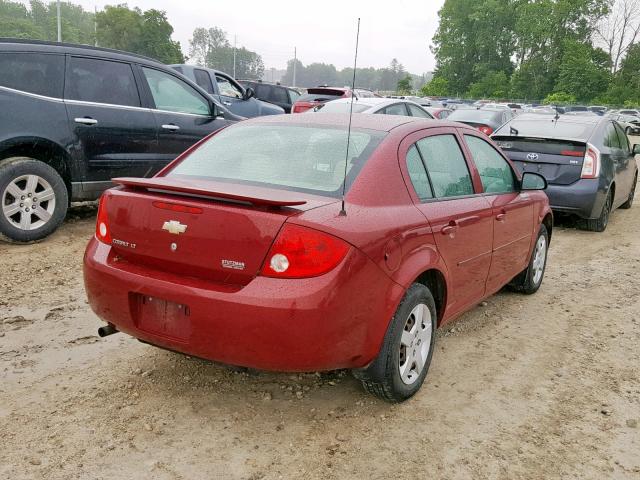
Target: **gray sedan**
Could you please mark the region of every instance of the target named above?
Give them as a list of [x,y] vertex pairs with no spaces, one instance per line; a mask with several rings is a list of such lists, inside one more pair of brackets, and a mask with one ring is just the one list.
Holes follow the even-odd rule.
[[[422,107],[416,103],[411,101],[401,99],[381,98],[363,98],[353,97],[353,113],[400,115],[433,119],[434,117]],[[342,98],[319,105],[307,112],[336,113],[349,113],[351,108],[351,98]]]

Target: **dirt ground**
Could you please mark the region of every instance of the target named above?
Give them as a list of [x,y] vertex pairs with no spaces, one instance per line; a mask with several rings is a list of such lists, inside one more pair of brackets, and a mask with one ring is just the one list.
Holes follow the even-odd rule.
[[605,234],[582,232],[567,224],[557,226],[552,239],[547,272],[541,291],[532,296],[501,292],[439,332],[432,367],[423,389],[410,401],[393,407],[366,394],[348,372],[297,375],[239,371],[150,347],[120,333],[100,340],[95,331],[101,324],[86,304],[81,271],[82,251],[93,232],[95,207],[74,208],[64,227],[46,241],[31,245],[0,245],[0,479],[364,479],[470,478],[527,479],[639,479],[640,469],[640,200],[631,210],[616,210]]

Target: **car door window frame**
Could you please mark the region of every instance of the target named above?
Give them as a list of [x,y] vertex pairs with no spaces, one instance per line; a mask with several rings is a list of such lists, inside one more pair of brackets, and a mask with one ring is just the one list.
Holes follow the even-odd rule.
[[406,103],[401,102],[397,102],[397,103],[392,104],[384,107],[376,112],[377,114],[392,115],[398,116],[402,116],[404,115],[392,114],[386,112],[390,108],[395,107],[399,105],[403,107],[405,111],[404,116],[410,116],[411,116],[407,108]]
[[[470,153],[467,149],[464,143],[460,133],[457,129],[450,127],[440,127],[435,128],[419,130],[410,134],[402,140],[398,152],[398,158],[399,166],[405,182],[405,184],[414,204],[421,204],[435,202],[443,202],[474,197],[485,195],[477,169],[475,165],[470,159]],[[411,147],[419,141],[434,136],[439,136],[441,135],[449,135],[453,136],[459,147],[469,173],[471,179],[473,192],[472,194],[444,197],[436,197],[434,192],[431,178],[423,158],[422,153],[418,147],[418,150],[428,177],[431,190],[435,198],[421,200],[414,188],[409,174],[406,162],[406,156]]]
[[[194,75],[195,83],[201,88],[209,94],[211,95],[215,95],[216,93],[210,73],[206,70],[201,68],[194,68]],[[204,87],[198,83],[197,78],[196,72],[200,74],[205,74],[207,78],[208,81],[207,86],[210,87],[211,91],[210,92]]]
[[618,137],[619,142],[621,145],[621,150],[627,155],[631,155],[631,149],[629,140],[627,136],[624,132],[624,130],[616,121],[613,124]]
[[[216,82],[217,86],[218,94],[223,97],[230,98],[236,100],[243,100],[244,96],[245,89],[230,77],[221,73],[215,73]],[[228,82],[232,86],[238,89],[240,93],[240,97],[233,97],[226,95],[225,96],[220,88],[218,78]]]
[[[517,171],[511,163],[509,159],[505,158],[497,148],[485,139],[480,136],[475,134],[475,132],[463,132],[462,135],[465,146],[469,153],[469,158],[472,160],[480,178],[484,195],[497,195],[513,193],[518,193],[520,190],[520,177],[516,174]],[[510,168],[513,181],[513,190],[502,192],[485,192],[484,184],[474,157],[470,147],[466,140],[466,136],[474,137],[483,142],[495,151],[496,154],[505,161],[506,165]]]
[[179,74],[175,75],[173,72],[143,64],[138,64],[135,69],[138,72],[134,72],[140,80],[141,87],[141,96],[145,98],[144,103],[146,104],[146,108],[154,111],[173,114],[199,117],[204,118],[214,118],[211,110],[209,114],[205,114],[182,112],[160,109],[156,105],[151,91],[144,74],[143,68],[157,71],[173,77],[178,81],[184,83],[198,93],[211,109],[212,102],[196,88],[179,76]]

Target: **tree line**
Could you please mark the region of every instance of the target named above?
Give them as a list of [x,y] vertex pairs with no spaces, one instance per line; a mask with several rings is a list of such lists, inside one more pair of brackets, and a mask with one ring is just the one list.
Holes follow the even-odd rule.
[[440,20],[439,27],[433,38],[433,50],[437,64],[434,78],[421,90],[428,95],[503,99],[512,98],[531,101],[564,102],[584,102],[608,104],[640,104],[640,0],[446,0],[439,13]]

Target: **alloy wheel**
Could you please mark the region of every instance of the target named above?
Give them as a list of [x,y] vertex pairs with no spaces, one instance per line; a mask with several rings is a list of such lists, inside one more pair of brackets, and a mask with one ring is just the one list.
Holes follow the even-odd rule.
[[547,244],[545,235],[540,235],[538,239],[536,244],[533,262],[532,266],[533,272],[533,283],[536,285],[541,281],[545,266],[546,260],[546,256]]
[[47,180],[37,175],[30,174],[20,176],[12,180],[5,189],[2,195],[2,211],[5,218],[15,227],[21,230],[34,230],[44,226],[51,218],[56,208],[56,197],[53,189]]
[[403,382],[408,385],[413,384],[420,376],[426,364],[431,346],[432,324],[431,313],[427,305],[423,304],[418,304],[413,308],[406,321],[400,340],[399,365],[398,365],[400,376]]

